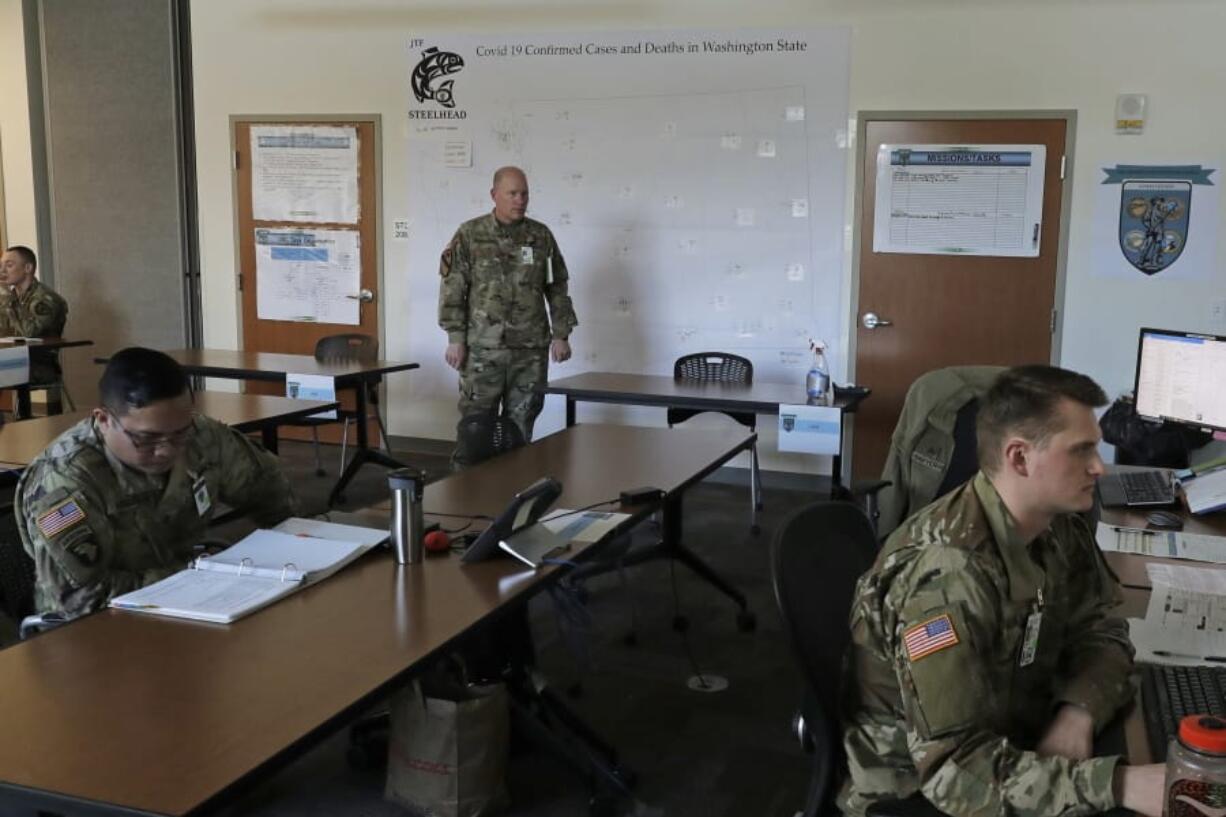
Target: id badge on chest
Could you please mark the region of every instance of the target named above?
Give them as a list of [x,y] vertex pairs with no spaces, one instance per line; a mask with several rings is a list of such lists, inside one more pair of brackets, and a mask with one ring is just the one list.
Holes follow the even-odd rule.
[[209,493],[207,481],[203,475],[199,475],[194,478],[192,485],[192,492],[197,510],[199,516],[204,516],[211,508],[211,498]]
[[1043,616],[1042,609],[1043,605],[1042,592],[1040,588],[1038,595],[1035,609],[1028,615],[1022,641],[1022,646],[1019,661],[1019,667],[1027,667],[1034,662],[1036,658]]
[[520,248],[521,263],[528,265],[534,263],[534,258],[533,247],[525,245]]

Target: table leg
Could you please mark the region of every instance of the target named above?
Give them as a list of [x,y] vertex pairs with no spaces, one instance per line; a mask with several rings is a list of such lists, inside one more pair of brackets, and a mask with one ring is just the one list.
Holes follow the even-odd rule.
[[15,414],[17,419],[26,419],[32,416],[31,394],[29,383],[16,386],[16,410]]
[[566,399],[566,427],[573,427],[576,423],[576,401],[573,397],[567,396]]
[[366,391],[367,383],[363,380],[357,380],[355,387],[357,421],[357,443],[355,453],[330,493],[327,506],[332,507],[339,502],[344,501],[343,493],[345,488],[364,464],[373,463],[392,469],[403,468],[405,464],[389,456],[382,451],[370,448],[367,430],[367,418],[368,404]]
[[265,449],[271,453],[277,454],[279,450],[279,439],[278,435],[279,427],[276,423],[270,423],[262,426],[261,430],[262,440]]

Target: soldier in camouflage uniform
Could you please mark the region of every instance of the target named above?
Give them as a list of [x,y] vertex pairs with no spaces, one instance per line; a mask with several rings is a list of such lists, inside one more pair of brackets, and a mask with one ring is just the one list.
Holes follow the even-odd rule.
[[291,515],[295,506],[289,484],[272,456],[229,427],[194,413],[185,375],[178,364],[162,352],[132,347],[112,356],[99,384],[102,406],[56,439],[26,470],[18,483],[14,507],[24,548],[34,560],[37,574],[36,605],[39,612],[62,612],[71,617],[103,608],[113,596],[131,591],[185,568],[220,503],[239,509],[262,525],[272,525]]
[[[62,336],[68,311],[66,300],[35,278],[37,263],[35,253],[26,246],[12,246],[0,258],[0,283],[7,291],[0,295],[0,336],[40,338]],[[30,383],[37,385],[53,384],[59,381],[61,374],[57,353],[53,350],[32,349],[30,359]]]
[[1157,817],[1161,812],[1163,765],[1128,767],[1117,757],[1092,757],[1093,734],[1131,700],[1132,651],[1124,622],[1110,613],[1120,598],[1118,584],[1099,554],[1092,531],[1078,513],[1092,506],[1095,481],[1104,469],[1096,449],[1100,436],[1092,409],[1107,402],[1099,386],[1081,375],[1045,365],[1008,370],[997,379],[981,403],[977,424],[981,471],[969,482],[912,516],[887,540],[874,565],[858,582],[851,614],[852,644],[845,669],[844,739],[850,775],[839,801],[846,814],[863,815],[874,801],[905,798],[919,792],[941,811],[956,817],[1083,815],[1123,806]]
[[568,271],[551,231],[544,224],[525,217],[529,196],[527,179],[520,169],[506,166],[495,173],[491,197],[496,205],[491,213],[463,223],[442,254],[440,269],[439,325],[448,333],[447,363],[460,372],[460,417],[486,411],[511,418],[530,441],[535,420],[544,404],[540,388],[547,382],[548,354],[556,362],[564,362],[571,354],[568,338],[577,321],[568,292]]

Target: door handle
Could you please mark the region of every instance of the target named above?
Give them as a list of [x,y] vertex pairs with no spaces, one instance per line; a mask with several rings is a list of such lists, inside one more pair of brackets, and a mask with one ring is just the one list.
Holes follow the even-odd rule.
[[862,316],[862,324],[864,328],[872,330],[879,327],[892,326],[892,321],[881,319],[876,313],[869,311]]
[[345,297],[349,299],[359,300],[362,303],[369,303],[373,302],[375,297],[373,292],[370,289],[362,288],[357,295],[346,295]]

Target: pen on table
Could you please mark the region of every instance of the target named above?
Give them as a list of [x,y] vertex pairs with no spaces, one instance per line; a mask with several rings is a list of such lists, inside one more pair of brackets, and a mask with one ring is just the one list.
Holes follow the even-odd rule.
[[121,609],[138,610],[144,610],[159,609],[159,605],[153,604],[137,604],[122,602],[116,602],[115,606]]
[[1204,656],[1177,652],[1165,650],[1154,650],[1152,655],[1169,658],[1177,658],[1199,660],[1218,663],[1226,663],[1226,657],[1220,656]]
[[1111,526],[1114,531],[1118,533],[1136,533],[1145,536],[1153,536],[1158,535],[1158,532],[1152,530],[1117,526]]

